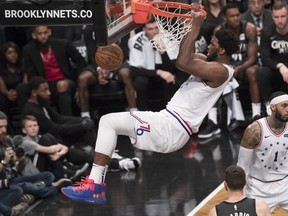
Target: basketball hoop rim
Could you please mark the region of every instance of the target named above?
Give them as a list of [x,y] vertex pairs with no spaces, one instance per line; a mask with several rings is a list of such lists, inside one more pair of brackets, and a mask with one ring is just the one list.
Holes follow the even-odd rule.
[[[156,2],[145,0],[132,0],[131,3],[132,13],[137,14],[140,16],[145,13],[150,14],[161,16],[169,18],[179,17],[186,18],[190,19],[194,17],[194,12],[190,9],[192,9],[190,4],[181,3],[177,2],[168,2],[164,1],[160,2]],[[175,13],[163,10],[166,8],[171,8],[175,9],[180,8],[187,11],[191,10],[191,14],[185,14]],[[200,13],[206,18],[207,14],[203,7],[201,6],[199,10]],[[144,21],[143,19],[143,23],[145,23]],[[140,20],[142,20],[141,17]],[[147,15],[146,18],[148,17]]]
[[[187,18],[193,18],[194,16],[191,6],[191,5],[183,3],[175,2],[150,2],[149,4],[151,5],[150,9],[150,13],[153,14],[170,18],[178,17]],[[171,8],[176,9],[180,7],[182,9],[187,10],[191,10],[192,13],[190,14],[180,14],[167,11],[161,10],[161,8]],[[199,11],[205,18],[207,15],[206,11],[201,7]]]

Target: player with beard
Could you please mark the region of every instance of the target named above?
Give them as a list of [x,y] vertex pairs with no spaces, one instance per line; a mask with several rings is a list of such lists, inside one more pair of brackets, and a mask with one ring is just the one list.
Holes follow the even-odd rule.
[[239,39],[235,34],[227,30],[219,30],[213,37],[209,46],[207,54],[209,62],[203,60],[194,52],[195,48],[195,41],[197,38],[204,18],[201,14],[193,18],[192,25],[192,31],[185,36],[180,45],[179,53],[176,64],[179,69],[184,71],[191,75],[182,85],[162,111],[156,112],[141,111],[129,112],[112,113],[102,116],[100,120],[95,150],[93,166],[89,177],[78,186],[63,188],[62,192],[68,197],[75,200],[93,203],[102,203],[106,202],[104,181],[105,181],[107,166],[117,143],[117,135],[124,135],[129,136],[132,144],[138,149],[166,153],[175,151],[183,147],[189,139],[192,133],[197,133],[198,129],[209,110],[222,94],[223,90],[233,75],[234,70],[229,65],[230,56],[238,51],[239,45]]
[[288,96],[285,92],[279,91],[273,93],[270,98],[270,107],[272,114],[268,117],[259,119],[248,126],[245,131],[242,139],[239,152],[238,163],[245,171],[248,176],[248,183],[246,187],[246,194],[248,198],[261,199],[267,203],[271,212],[278,204],[288,213],[288,198],[287,194],[288,186],[288,124]]

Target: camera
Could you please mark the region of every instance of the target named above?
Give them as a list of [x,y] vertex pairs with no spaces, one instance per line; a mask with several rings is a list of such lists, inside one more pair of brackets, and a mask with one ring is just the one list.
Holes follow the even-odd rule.
[[23,138],[21,135],[17,135],[13,137],[12,142],[11,142],[13,146],[10,146],[14,148],[13,149],[17,157],[19,158],[23,156],[24,156],[25,152],[23,148],[19,147],[22,143],[23,142]]

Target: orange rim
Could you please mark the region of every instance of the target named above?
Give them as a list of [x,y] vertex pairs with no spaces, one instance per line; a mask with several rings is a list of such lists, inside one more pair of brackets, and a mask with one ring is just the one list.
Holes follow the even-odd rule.
[[[150,13],[157,15],[166,17],[170,18],[177,17],[189,18],[193,18],[194,14],[193,13],[189,14],[181,14],[162,10],[166,8],[171,8],[175,9],[180,8],[187,11],[191,10],[191,5],[182,3],[174,2],[150,2],[149,4],[151,5],[150,9]],[[206,17],[207,14],[203,8],[200,8],[199,12],[204,16]]]

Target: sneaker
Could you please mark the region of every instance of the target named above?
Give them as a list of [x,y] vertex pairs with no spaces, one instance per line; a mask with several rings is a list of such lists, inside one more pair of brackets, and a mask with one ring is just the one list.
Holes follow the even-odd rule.
[[105,184],[96,184],[93,179],[89,179],[89,175],[84,179],[86,180],[82,179],[76,186],[69,186],[61,189],[62,193],[69,198],[76,201],[87,202],[97,204],[102,204],[106,202],[105,189]]
[[23,215],[25,211],[29,208],[29,205],[27,203],[23,202],[20,203],[16,205],[17,206],[12,207],[11,214],[11,216],[16,216]]
[[32,205],[34,202],[36,198],[32,195],[30,194],[23,194],[20,200],[20,202],[23,202],[29,204],[27,205]]
[[120,160],[123,159],[123,156],[122,156],[118,154],[118,150],[114,150],[113,155],[112,153],[111,159],[116,159]]
[[52,186],[56,187],[57,191],[60,191],[62,187],[72,186],[70,185],[72,185],[72,181],[70,179],[66,178],[61,178],[63,179],[59,179],[58,181],[52,183]]
[[76,170],[72,170],[68,168],[65,166],[63,166],[64,172],[64,176],[65,178],[69,178],[71,181],[75,181],[76,180],[89,168],[89,164],[87,163],[85,163],[82,167],[82,168]]
[[129,171],[132,170],[137,170],[140,166],[141,168],[141,160],[139,158],[135,157],[134,158],[130,159],[132,158],[126,158],[119,160],[119,165],[120,169]]
[[221,133],[221,129],[211,120],[209,119],[206,125],[198,134],[198,138],[209,138],[213,136],[214,135],[219,134]]

